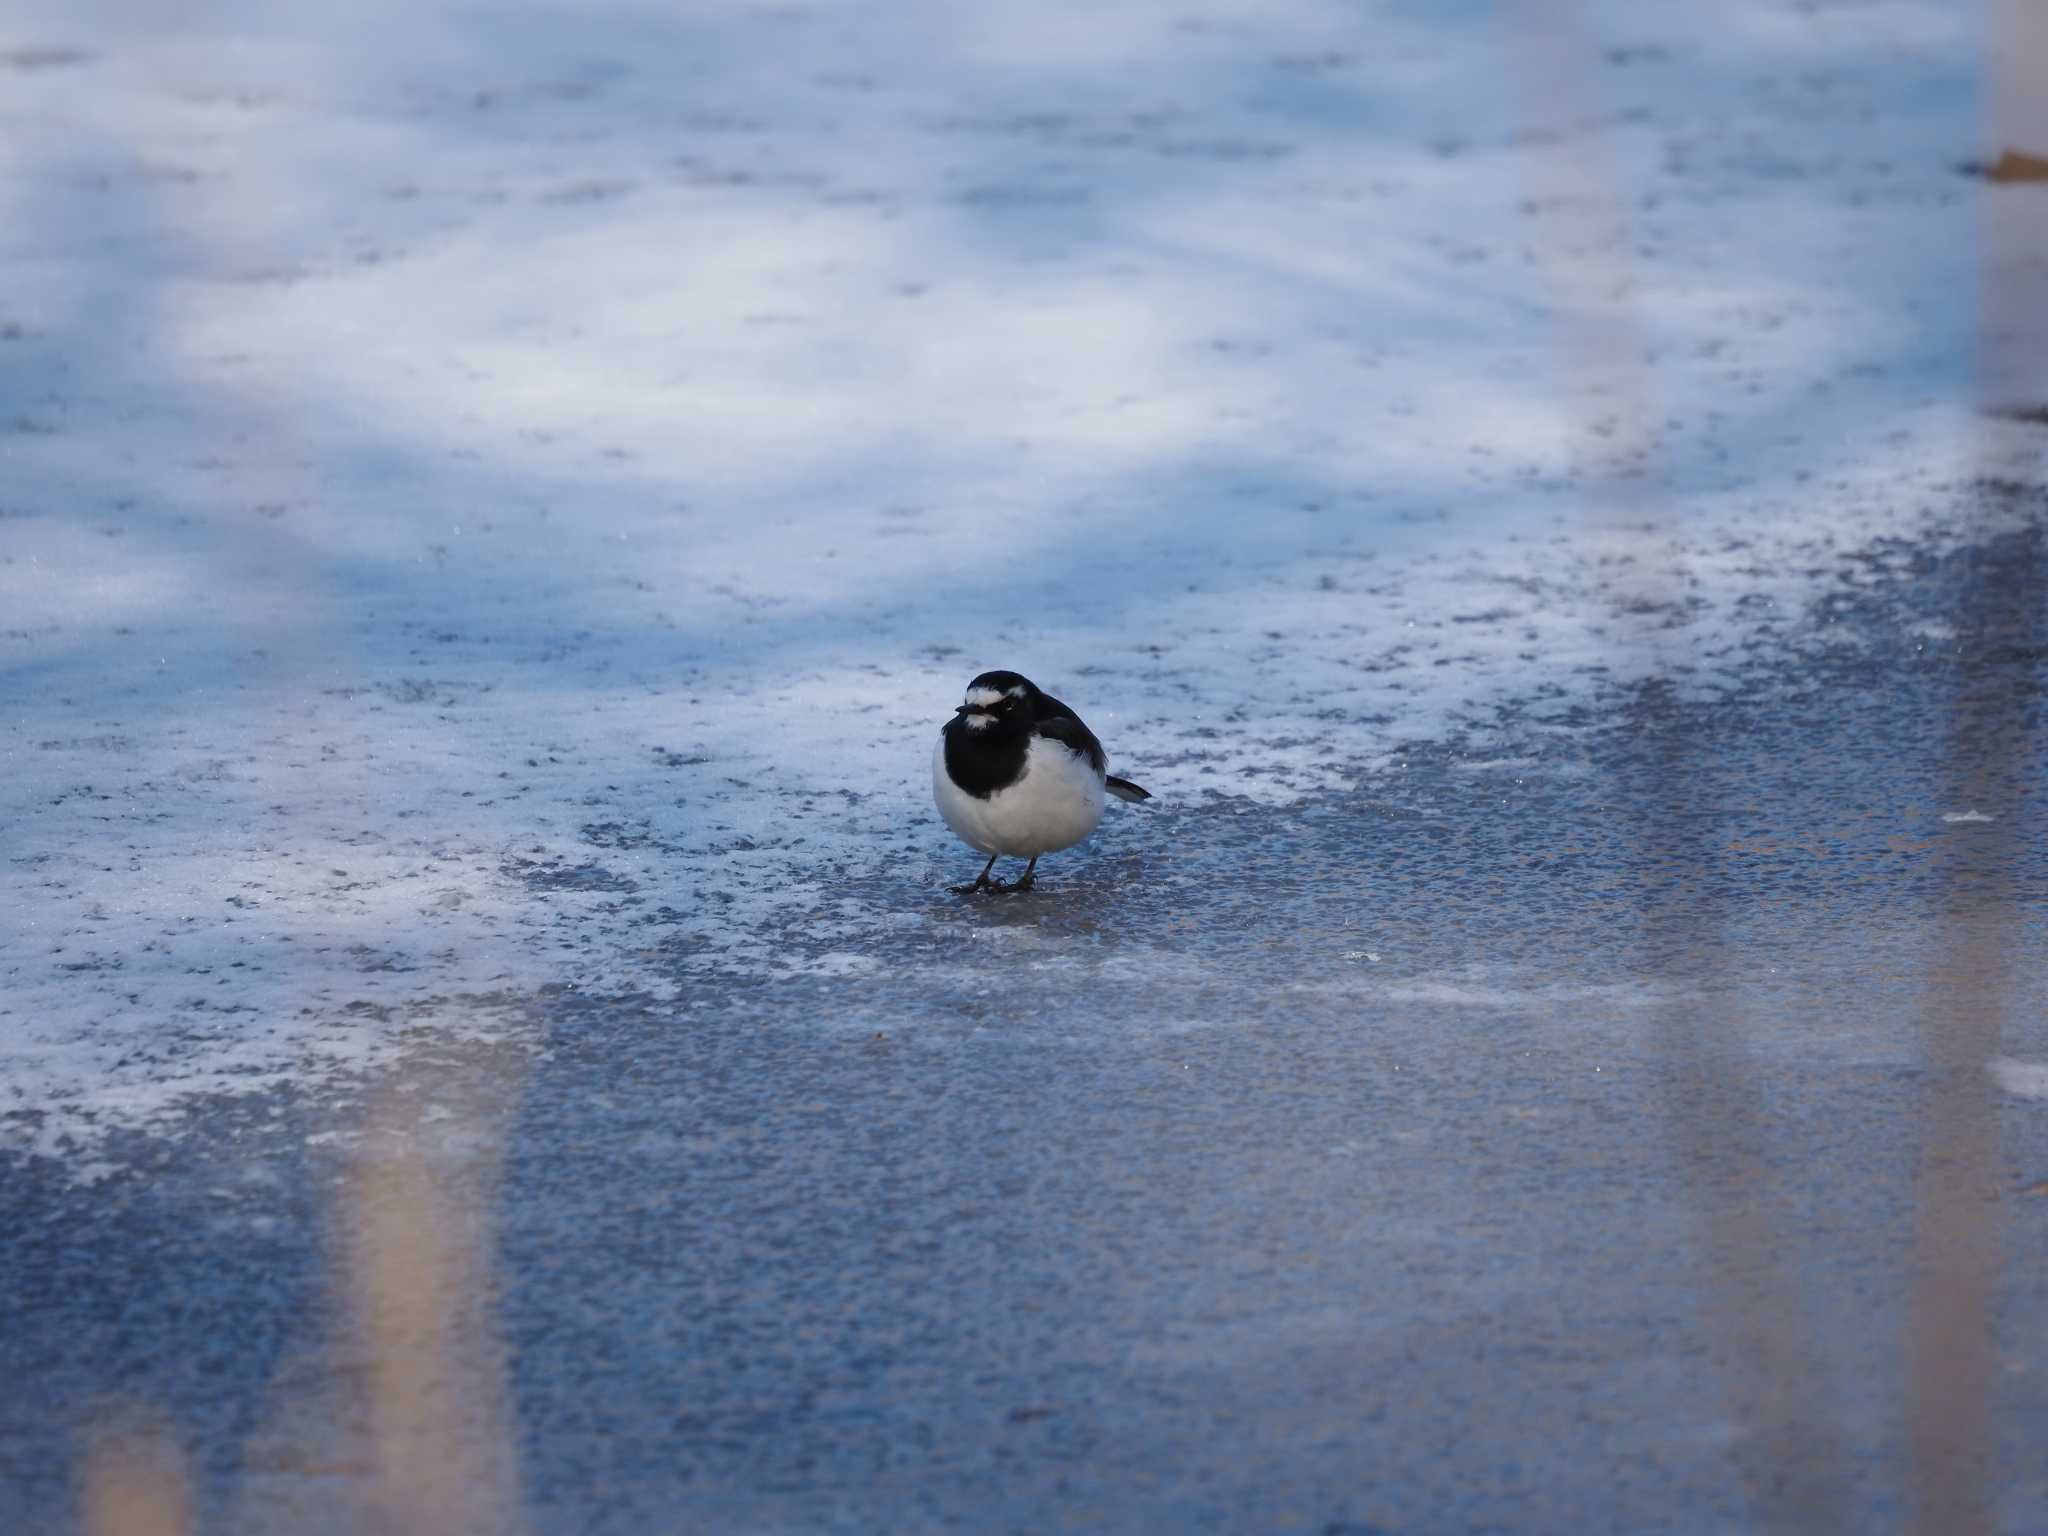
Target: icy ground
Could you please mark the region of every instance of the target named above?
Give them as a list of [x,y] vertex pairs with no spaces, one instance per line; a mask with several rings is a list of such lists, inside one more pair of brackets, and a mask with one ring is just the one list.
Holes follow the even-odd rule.
[[[1518,34],[1497,4],[400,4],[229,6],[3,0],[0,48],[0,1116],[13,1287],[49,1310],[0,1333],[0,1361],[60,1406],[0,1423],[0,1507],[29,1529],[69,1508],[71,1431],[113,1389],[167,1401],[196,1438],[203,1507],[264,1525],[349,1481],[244,1448],[320,1285],[318,1197],[361,1086],[408,1060],[521,1062],[503,1122],[506,1327],[539,1527],[654,1530],[686,1483],[712,1529],[971,1525],[989,1477],[1025,1527],[1150,1518],[1144,1488],[1214,1467],[1174,1508],[1183,1529],[1487,1528],[1632,1529],[1741,1520],[1677,1195],[1658,1166],[1658,1020],[1705,999],[1778,1096],[1824,1293],[1862,1515],[1895,1519],[1900,1431],[1868,1318],[1893,1318],[1917,996],[1941,850],[1969,837],[2017,848],[2027,952],[2041,952],[2039,785],[1999,778],[1965,804],[1941,771],[1944,710],[1978,568],[2040,558],[2042,429],[1973,412],[1984,75],[1984,16],[1947,0],[1591,7],[1585,36]],[[929,747],[967,677],[1014,666],[1071,701],[1156,801],[1046,864],[1037,898],[964,905],[944,890],[975,867],[929,806]],[[1670,965],[1640,953],[1651,828],[1696,809],[1714,828],[1726,959]],[[2003,1062],[2014,1177],[2041,1177],[2042,977],[2026,967]],[[2007,1357],[2013,1443],[2048,1426],[2037,1347]],[[1385,1464],[1442,1479],[1347,1493],[1363,1421]],[[2030,1471],[2005,1489],[2018,1529],[2048,1507]],[[172,1280],[124,1291],[125,1256],[148,1252]],[[935,1321],[916,1284],[936,1274],[958,1310]]]
[[[1403,745],[1481,726],[1505,697],[1553,701],[1531,728],[1570,730],[1570,706],[1652,664],[1725,688],[1742,645],[1862,575],[1872,540],[1950,526],[1981,446],[1966,421],[1975,193],[1954,168],[1976,148],[1978,41],[1967,6],[1731,7],[1691,20],[1611,7],[1588,42],[1588,98],[1540,90],[1489,6],[898,6],[888,18],[805,5],[312,6],[200,11],[13,0],[0,20],[0,611],[5,627],[0,1137],[88,1159],[101,1128],[150,1122],[188,1094],[316,1079],[382,1058],[397,1029],[495,1030],[543,986],[650,994],[701,1007],[706,979],[863,972],[874,937],[929,924],[924,898],[963,866],[926,800],[928,738],[973,671],[1008,664],[1065,693],[1166,807],[1277,805],[1397,769]],[[1641,331],[1643,399],[1570,362],[1579,269],[1617,273]],[[1648,533],[1588,497],[1582,476],[1637,453],[1678,526]],[[896,876],[888,902],[846,897],[853,871]],[[1063,883],[1089,880],[1087,852],[1050,866]],[[824,948],[782,942],[792,913]]]

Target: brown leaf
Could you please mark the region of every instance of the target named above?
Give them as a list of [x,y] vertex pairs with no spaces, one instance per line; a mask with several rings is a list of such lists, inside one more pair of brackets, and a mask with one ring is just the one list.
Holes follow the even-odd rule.
[[1994,162],[1973,164],[1970,169],[1987,181],[2004,184],[2048,181],[2048,157],[2007,149]]

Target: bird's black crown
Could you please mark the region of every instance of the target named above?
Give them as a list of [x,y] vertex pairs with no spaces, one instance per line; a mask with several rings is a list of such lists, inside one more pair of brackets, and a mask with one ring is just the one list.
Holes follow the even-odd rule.
[[1022,689],[1024,698],[1035,696],[1039,690],[1025,677],[1012,671],[999,669],[985,672],[975,677],[968,685],[968,692],[985,689],[1007,694],[1014,690]]
[[957,713],[977,720],[1028,726],[1043,710],[1046,700],[1040,690],[1020,674],[1006,670],[992,670],[979,675],[970,682]]

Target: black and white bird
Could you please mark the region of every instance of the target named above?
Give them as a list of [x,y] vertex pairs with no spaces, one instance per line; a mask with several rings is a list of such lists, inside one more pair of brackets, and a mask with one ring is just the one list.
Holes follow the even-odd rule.
[[[1149,793],[1131,781],[1107,774],[1103,746],[1072,709],[1015,672],[998,669],[975,676],[953,718],[944,727],[932,761],[935,802],[948,826],[966,843],[990,857],[978,879],[956,891],[1022,891],[1032,888],[1037,857],[1080,843],[1100,824],[1107,792],[1132,803],[1150,799]],[[990,879],[992,869],[1000,856],[1028,857],[1027,870],[1013,884]]]

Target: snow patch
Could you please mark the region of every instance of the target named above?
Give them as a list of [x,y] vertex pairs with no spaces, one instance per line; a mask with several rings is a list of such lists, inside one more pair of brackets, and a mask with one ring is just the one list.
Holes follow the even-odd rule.
[[2048,1063],[2029,1062],[2009,1057],[1995,1057],[1987,1064],[1990,1075],[2000,1089],[2013,1096],[2032,1099],[2048,1099]]
[[[158,27],[121,8],[17,0],[9,30],[77,49],[74,68],[12,71],[0,100],[0,762],[0,1145],[87,1157],[109,1127],[169,1123],[188,1097],[345,1080],[401,1052],[409,1035],[533,1033],[551,987],[690,1001],[697,977],[862,975],[863,946],[971,872],[929,803],[929,745],[969,678],[1008,665],[1070,701],[1165,812],[1292,805],[1397,764],[1404,744],[1475,730],[1503,700],[1549,700],[1531,732],[1573,732],[1572,707],[1658,672],[1705,696],[1737,678],[1746,637],[1793,627],[1871,539],[1931,537],[1997,431],[1971,415],[1975,207],[1936,145],[1974,143],[1982,121],[1968,8],[1896,5],[1859,18],[1850,70],[1839,27],[1759,0],[1709,9],[1615,7],[1595,32],[1631,45],[1607,107],[1565,124],[1530,123],[1490,8],[1412,7],[1373,18],[1303,0],[1192,28],[1178,5],[901,6],[899,25],[852,26],[834,8],[531,0],[475,17],[438,3],[213,10]],[[1558,341],[1606,319],[1530,262],[1584,232],[1555,197],[1556,155],[1611,150],[1622,180],[1647,439]],[[1622,521],[1599,509],[1618,457],[1675,515]],[[1499,1008],[1483,984],[1442,982],[1438,1001]],[[1801,147],[1761,172],[1755,145]],[[1826,61],[1828,90],[1788,87]]]

